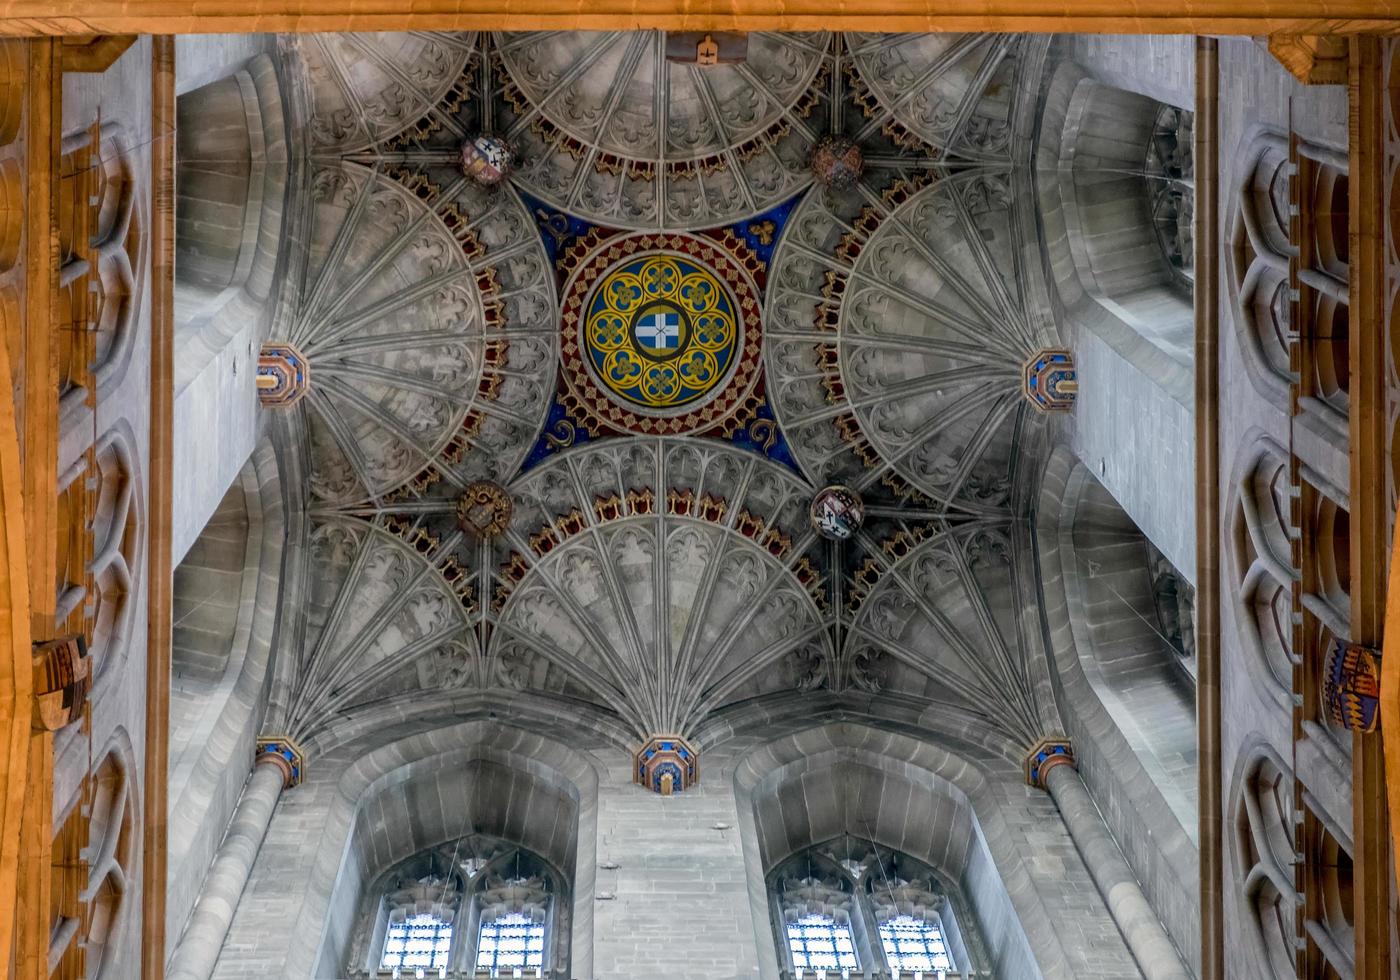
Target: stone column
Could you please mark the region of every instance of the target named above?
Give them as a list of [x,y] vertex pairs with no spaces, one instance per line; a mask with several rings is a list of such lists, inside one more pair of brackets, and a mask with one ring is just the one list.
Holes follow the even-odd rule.
[[1075,844],[1107,906],[1146,980],[1192,980],[1192,974],[1183,962],[1117,845],[1072,761],[1072,757],[1063,756],[1041,766],[1039,780],[1052,796]]
[[229,928],[282,791],[293,784],[293,770],[283,755],[261,749],[257,755],[253,770],[229,826],[227,834],[210,867],[194,909],[172,957],[166,974],[167,980],[207,980],[212,975]]

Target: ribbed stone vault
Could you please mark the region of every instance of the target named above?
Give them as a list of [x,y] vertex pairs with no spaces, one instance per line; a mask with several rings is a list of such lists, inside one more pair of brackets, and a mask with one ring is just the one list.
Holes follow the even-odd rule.
[[518,466],[541,425],[556,358],[555,299],[543,247],[527,211],[509,190],[488,195],[455,171],[441,166],[368,168],[348,161],[316,168],[311,177],[310,247],[288,337],[314,365],[315,380],[307,408],[313,460],[312,490],[318,497],[343,502],[380,498],[396,490],[420,491],[442,479],[458,487],[480,474],[504,479]]
[[[703,68],[666,60],[666,36],[653,32],[320,36],[301,39],[313,124],[300,257],[282,330],[311,364],[311,392],[283,428],[310,475],[304,546],[307,603],[290,614],[295,648],[279,673],[278,718],[293,735],[332,739],[340,718],[427,714],[486,696],[536,712],[584,715],[633,737],[702,731],[707,719],[790,698],[859,698],[903,712],[936,711],[1001,742],[1013,759],[1054,720],[1036,683],[1039,650],[1021,613],[1029,599],[1020,511],[1044,424],[1019,391],[1026,358],[1057,341],[1031,251],[1027,138],[1044,44],[1018,36],[749,35],[746,61]],[[758,288],[749,330],[762,334],[762,373],[741,415],[697,436],[618,436],[569,418],[559,398],[574,364],[560,347],[561,294],[574,252],[599,249],[625,230],[689,231],[740,261]],[[866,526],[844,543],[821,539],[807,518],[811,498],[827,483],[846,483],[865,499]],[[484,538],[459,526],[455,509],[465,487],[484,479],[504,488],[514,511],[502,532]],[[516,156],[509,180],[486,188],[461,172],[461,142],[483,132],[505,137]],[[838,133],[861,148],[865,173],[847,189],[816,183],[809,161],[814,143]]]

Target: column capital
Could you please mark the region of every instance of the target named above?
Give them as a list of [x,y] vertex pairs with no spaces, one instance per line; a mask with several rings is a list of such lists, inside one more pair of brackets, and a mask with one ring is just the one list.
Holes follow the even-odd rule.
[[257,738],[254,765],[269,764],[276,766],[282,773],[284,790],[291,788],[301,783],[304,773],[304,753],[295,741],[286,736],[266,736]]
[[309,362],[297,347],[287,342],[265,342],[259,352],[255,381],[258,399],[264,407],[289,408],[301,400],[311,388],[311,374]]
[[1034,744],[1027,754],[1024,765],[1026,781],[1029,785],[1042,789],[1047,789],[1046,778],[1049,771],[1057,765],[1067,764],[1074,768],[1076,763],[1071,744],[1068,739],[1062,736],[1051,736],[1043,738]]
[[691,787],[698,779],[698,750],[686,739],[677,735],[662,735],[653,737],[634,753],[633,780],[638,784],[644,786],[661,795],[668,796]]
[[1038,351],[1022,365],[1022,393],[1035,409],[1041,413],[1068,412],[1073,408],[1078,389],[1077,372],[1072,351],[1060,348],[1047,348]]

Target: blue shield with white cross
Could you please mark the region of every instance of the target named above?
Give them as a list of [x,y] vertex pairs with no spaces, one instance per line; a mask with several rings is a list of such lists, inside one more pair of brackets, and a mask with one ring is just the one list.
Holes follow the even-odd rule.
[[679,315],[675,312],[663,310],[655,310],[640,317],[635,328],[636,340],[642,352],[656,356],[665,356],[675,353],[680,344],[681,323]]

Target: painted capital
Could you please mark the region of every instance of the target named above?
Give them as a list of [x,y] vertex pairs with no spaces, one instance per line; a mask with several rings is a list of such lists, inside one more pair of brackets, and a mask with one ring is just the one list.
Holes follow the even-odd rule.
[[1022,375],[1023,393],[1035,408],[1042,413],[1065,412],[1072,408],[1078,391],[1077,374],[1073,354],[1066,349],[1045,349],[1038,352],[1025,363]]
[[663,796],[670,796],[694,785],[698,778],[698,751],[684,738],[672,735],[652,736],[634,755],[633,777],[635,782]]
[[269,342],[262,345],[259,353],[256,376],[256,387],[259,400],[264,407],[288,408],[300,401],[310,389],[310,368],[307,360],[296,347],[288,343],[277,343]]
[[276,766],[282,772],[284,789],[292,788],[300,783],[304,774],[304,754],[298,745],[292,740],[284,736],[260,737],[257,742],[254,765],[270,764]]
[[1075,767],[1075,760],[1070,742],[1063,737],[1042,739],[1033,746],[1028,753],[1024,764],[1026,781],[1029,785],[1042,789],[1047,789],[1046,778],[1050,770],[1058,765],[1067,764]]

